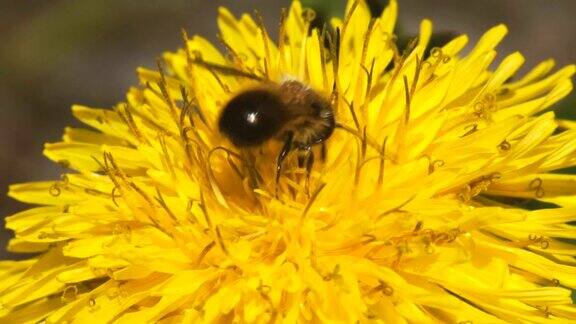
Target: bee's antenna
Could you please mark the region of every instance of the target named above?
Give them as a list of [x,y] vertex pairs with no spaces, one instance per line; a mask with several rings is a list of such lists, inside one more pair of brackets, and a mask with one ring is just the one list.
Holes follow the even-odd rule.
[[288,154],[292,149],[293,140],[294,134],[289,132],[286,138],[282,149],[277,158],[276,169],[275,193],[275,197],[278,198],[279,194],[279,189],[280,175],[281,177],[283,163]]

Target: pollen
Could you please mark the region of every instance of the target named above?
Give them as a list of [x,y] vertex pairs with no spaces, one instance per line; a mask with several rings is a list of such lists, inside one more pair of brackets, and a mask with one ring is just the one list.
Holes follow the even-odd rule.
[[[553,60],[544,61],[523,76],[515,76],[525,59],[517,52],[504,57],[496,67],[497,47],[507,32],[505,25],[494,26],[464,52],[469,37],[462,35],[437,48],[429,48],[433,23],[423,20],[419,35],[405,49],[396,46],[397,1],[392,0],[379,17],[372,17],[365,0],[349,1],[344,14],[321,29],[311,27],[314,12],[295,1],[281,13],[278,40],[272,39],[258,14],[236,17],[223,7],[218,12],[219,39],[223,52],[201,36],[184,36],[184,48],[163,54],[156,70],[138,69],[140,83],[127,91],[126,100],[109,109],[74,106],[71,113],[88,127],[65,129],[61,142],[45,144],[44,155],[67,169],[60,179],[12,185],[8,196],[34,206],[6,218],[6,226],[16,234],[8,246],[9,251],[34,254],[23,261],[0,261],[0,318],[3,322],[234,323],[433,323],[576,322],[576,310],[571,299],[576,283],[576,227],[576,177],[561,170],[576,166],[576,122],[557,119],[550,108],[572,90],[573,65],[556,69]],[[287,156],[279,183],[276,179],[276,160],[283,143],[273,140],[254,148],[238,148],[219,132],[218,119],[225,104],[236,94],[263,83],[280,84],[288,75],[329,99],[337,125],[323,147],[312,147],[317,157],[308,173],[296,154]]]

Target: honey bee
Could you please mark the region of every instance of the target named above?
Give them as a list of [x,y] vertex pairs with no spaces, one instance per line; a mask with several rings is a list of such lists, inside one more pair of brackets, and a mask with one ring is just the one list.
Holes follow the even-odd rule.
[[241,148],[248,147],[256,147],[270,140],[281,140],[284,144],[278,155],[276,162],[276,192],[282,169],[283,162],[291,151],[299,151],[299,163],[301,167],[305,165],[308,179],[314,162],[313,146],[322,145],[322,156],[324,160],[325,150],[324,143],[332,134],[336,126],[333,107],[330,100],[298,80],[287,80],[278,84],[263,83],[258,87],[242,91],[231,98],[224,106],[219,118],[218,124],[220,132],[236,146]]

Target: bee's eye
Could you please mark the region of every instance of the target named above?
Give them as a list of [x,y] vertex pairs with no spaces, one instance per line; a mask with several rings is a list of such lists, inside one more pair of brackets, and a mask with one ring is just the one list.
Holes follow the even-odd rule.
[[239,94],[227,103],[220,117],[219,124],[220,131],[232,141],[236,146],[251,146],[258,145],[271,138],[277,133],[286,121],[287,115],[286,110],[284,105],[278,96],[272,92],[264,90],[251,90]]

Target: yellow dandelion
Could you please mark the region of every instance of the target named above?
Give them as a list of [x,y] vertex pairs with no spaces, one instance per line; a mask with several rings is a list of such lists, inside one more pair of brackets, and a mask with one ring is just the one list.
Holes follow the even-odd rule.
[[[502,25],[489,29],[467,54],[461,54],[469,39],[463,34],[440,48],[427,48],[432,32],[431,21],[422,21],[419,37],[404,49],[396,48],[394,33],[398,4],[392,0],[380,17],[371,17],[364,1],[350,1],[342,20],[335,17],[325,29],[310,29],[313,13],[296,1],[282,14],[278,42],[271,40],[258,15],[235,17],[223,7],[219,14],[220,39],[226,55],[200,36],[185,37],[185,48],[164,55],[158,71],[139,69],[140,85],[129,90],[126,100],[110,110],[73,106],[74,115],[93,129],[66,128],[62,142],[46,145],[44,155],[70,169],[60,180],[12,185],[9,196],[38,206],[6,218],[7,227],[16,232],[8,247],[11,251],[38,253],[28,260],[0,262],[0,314],[3,322],[203,322],[266,323],[448,322],[457,323],[539,322],[576,320],[571,294],[576,284],[576,228],[576,176],[553,171],[576,165],[576,127],[574,122],[557,120],[548,108],[570,92],[574,65],[550,74],[555,62],[546,60],[524,76],[510,81],[525,59],[515,52],[491,70],[497,46],[508,30]],[[326,156],[322,159],[322,145],[310,146],[316,158],[309,171],[299,163],[300,149],[288,152],[277,183],[277,160],[283,142],[273,139],[255,147],[236,147],[217,127],[222,108],[246,89],[282,84],[294,79],[331,104],[337,126],[324,143]]]

